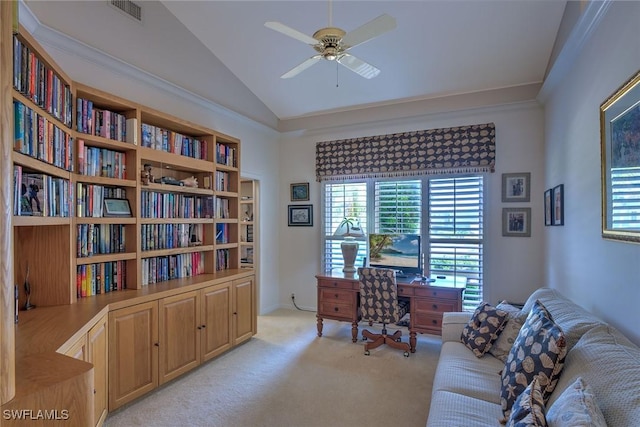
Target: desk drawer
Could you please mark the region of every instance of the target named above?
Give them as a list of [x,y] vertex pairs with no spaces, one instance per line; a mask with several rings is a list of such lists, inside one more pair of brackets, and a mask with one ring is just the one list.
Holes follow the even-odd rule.
[[341,303],[351,305],[353,306],[354,292],[341,289],[338,288],[334,289],[330,289],[320,288],[320,301],[327,303]]
[[413,304],[415,304],[415,312],[434,312],[439,313],[456,311],[457,305],[455,301],[443,300],[432,298],[413,298]]
[[352,320],[357,314],[355,313],[356,309],[352,304],[347,304],[339,303],[332,301],[320,301],[318,304],[319,315],[322,317],[338,318],[346,320]]
[[[329,288],[354,289],[354,285],[351,281],[345,281],[329,279],[319,279],[317,283],[319,288]],[[355,285],[360,285],[356,281]]]
[[439,334],[442,328],[442,314],[434,312],[416,312],[414,322],[414,327],[418,329],[423,329],[432,332],[436,332]]
[[414,294],[414,288],[410,286],[408,286],[398,285],[398,295],[401,296],[413,296]]
[[415,289],[415,295],[421,297],[429,297],[441,299],[445,299],[457,301],[460,294],[460,289],[453,289],[441,288],[429,287],[427,288],[419,288]]

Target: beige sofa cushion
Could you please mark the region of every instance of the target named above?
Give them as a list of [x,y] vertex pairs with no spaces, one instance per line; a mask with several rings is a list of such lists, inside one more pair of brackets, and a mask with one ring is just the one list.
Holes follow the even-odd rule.
[[[499,404],[486,401],[448,391],[439,390],[433,393],[431,399],[429,417],[427,421],[427,427],[483,427],[494,426],[499,427],[497,420],[503,415]],[[470,351],[461,345],[467,353],[471,354]]]
[[459,342],[447,342],[443,343],[439,361],[433,384],[433,390],[443,390],[466,395],[478,399],[499,404],[500,372],[504,366],[502,362],[488,354],[478,359],[463,343]]
[[640,348],[632,344],[614,328],[607,325],[602,325],[588,331],[566,355],[564,369],[555,389],[547,403],[549,412],[564,390],[575,382],[578,377],[582,377],[585,383],[591,386],[597,402],[609,426],[640,426]]
[[504,328],[489,350],[490,354],[504,362],[506,359],[513,345],[526,318],[526,315],[521,312],[521,310],[503,301],[495,307],[509,313],[508,319]]
[[546,414],[546,419],[548,427],[607,427],[607,424],[601,411],[591,387],[583,381],[581,376],[576,381],[564,390]]

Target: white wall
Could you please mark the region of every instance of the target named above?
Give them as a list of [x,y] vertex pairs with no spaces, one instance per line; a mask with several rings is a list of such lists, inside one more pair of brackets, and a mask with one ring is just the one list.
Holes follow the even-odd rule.
[[612,2],[606,14],[571,66],[553,88],[545,102],[546,139],[545,174],[545,189],[564,183],[565,197],[565,225],[561,227],[547,227],[544,231],[546,235],[546,282],[582,306],[616,326],[635,342],[640,343],[638,304],[640,300],[640,245],[606,240],[601,237],[601,195],[599,106],[640,68],[640,2]]
[[[485,263],[485,299],[494,303],[504,299],[515,301],[524,301],[530,292],[544,283],[543,228],[542,198],[544,177],[543,158],[543,112],[537,103],[527,103],[433,115],[384,123],[377,123],[304,134],[284,134],[280,148],[281,168],[280,175],[280,217],[278,221],[281,239],[280,252],[281,285],[280,290],[281,305],[290,305],[290,294],[295,292],[297,305],[315,310],[317,300],[315,275],[320,272],[321,246],[320,184],[315,181],[315,142],[390,133],[494,122],[496,127],[496,173],[486,175]],[[288,193],[289,185],[295,182],[310,182],[310,202],[314,207],[314,227],[287,227],[287,206],[290,202]],[[531,172],[532,180],[531,203],[501,203],[501,173]],[[532,234],[530,238],[502,237],[501,215],[503,207],[532,207]]]

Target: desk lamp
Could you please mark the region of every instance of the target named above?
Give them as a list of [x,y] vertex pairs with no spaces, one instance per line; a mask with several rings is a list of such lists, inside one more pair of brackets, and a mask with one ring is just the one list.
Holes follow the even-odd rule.
[[343,272],[348,273],[356,273],[355,262],[359,247],[359,243],[354,239],[357,237],[364,237],[364,233],[357,218],[344,218],[338,226],[333,236],[342,237],[345,239],[341,242],[341,250],[343,255],[344,265]]

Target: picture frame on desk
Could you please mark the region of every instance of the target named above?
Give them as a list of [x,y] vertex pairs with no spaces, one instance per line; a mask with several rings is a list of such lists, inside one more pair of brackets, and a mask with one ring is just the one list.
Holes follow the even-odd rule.
[[131,208],[128,199],[104,198],[104,217],[131,217],[132,215]]

